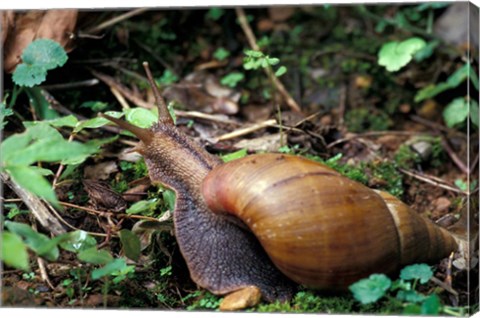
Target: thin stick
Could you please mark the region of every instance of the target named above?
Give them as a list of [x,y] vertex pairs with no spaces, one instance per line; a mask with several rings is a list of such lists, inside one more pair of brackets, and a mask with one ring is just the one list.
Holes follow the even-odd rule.
[[260,123],[252,125],[252,126],[241,128],[239,129],[223,135],[215,139],[218,141],[221,141],[231,139],[245,135],[264,128],[272,126],[276,124],[276,120],[275,119],[271,119]]
[[[253,50],[257,51],[261,50],[257,44],[257,41],[249,24],[244,11],[243,8],[237,7],[235,9],[240,24],[246,36],[250,46]],[[293,99],[285,88],[283,84],[277,77],[270,73],[269,68],[264,69],[267,74],[267,76],[271,77],[273,85],[274,85],[284,99],[287,104],[292,110],[297,112],[301,112],[301,108],[294,99]]]
[[94,27],[86,30],[85,33],[96,33],[101,31],[111,26],[129,18],[144,12],[148,10],[148,8],[139,8],[134,10],[133,10],[117,16],[100,24],[100,25]]
[[351,140],[354,139],[365,137],[374,136],[393,135],[408,136],[416,135],[435,136],[435,134],[430,134],[422,132],[408,131],[373,131],[369,132],[355,134],[351,134],[351,135],[341,139],[339,139],[327,145],[327,148],[330,148],[338,144],[346,142]]
[[[82,230],[80,229],[75,227],[66,221],[54,208],[49,205],[48,206],[49,208],[52,213],[56,215],[56,216],[60,221],[62,223],[69,228],[76,231],[77,230]],[[85,232],[91,235],[96,236],[104,237],[107,235],[103,233],[94,232],[86,231]]]
[[413,172],[400,168],[399,171],[414,178],[425,182],[444,189],[455,192],[461,194],[466,195],[469,194],[461,190],[448,185],[437,182],[426,176],[423,176]]
[[468,174],[469,174],[469,169],[466,165],[457,155],[453,150],[448,142],[444,136],[442,136],[442,145],[452,160],[463,173]]
[[170,115],[166,104],[163,98],[160,93],[158,88],[155,82],[152,74],[150,70],[148,62],[143,62],[143,65],[148,79],[154,95],[158,110],[159,114],[159,118],[163,123],[167,123],[173,125],[173,120]]
[[60,201],[59,203],[64,206],[78,209],[83,210],[90,214],[98,216],[111,216],[111,215],[115,216],[119,218],[136,219],[147,220],[157,222],[160,220],[152,217],[137,215],[130,215],[122,213],[103,212],[93,209],[84,207],[74,204],[66,202]]
[[62,83],[47,85],[42,85],[38,87],[45,90],[55,91],[53,90],[61,90],[77,88],[82,87],[88,87],[93,86],[99,84],[99,80],[95,78],[92,79],[68,83]]
[[187,117],[203,119],[216,122],[232,125],[238,126],[240,125],[238,122],[224,118],[222,118],[227,116],[221,115],[213,115],[200,112],[196,111],[187,111],[175,110],[175,114],[178,116],[183,117]]
[[123,110],[127,110],[131,108],[130,107],[128,103],[125,99],[124,97],[115,87],[111,86],[110,89],[112,93],[120,104]]

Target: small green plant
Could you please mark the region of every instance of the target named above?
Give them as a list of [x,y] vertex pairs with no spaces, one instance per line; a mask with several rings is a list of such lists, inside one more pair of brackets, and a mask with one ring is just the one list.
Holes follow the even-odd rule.
[[32,87],[45,81],[46,77],[48,71],[64,65],[68,58],[66,52],[60,44],[50,39],[38,39],[31,42],[24,50],[21,56],[22,62],[16,68],[13,74],[13,81],[20,86]]
[[394,300],[400,304],[405,314],[421,314],[434,315],[439,314],[442,310],[439,298],[436,294],[426,295],[419,293],[416,289],[418,285],[427,283],[433,275],[431,268],[425,264],[415,264],[404,267],[401,271],[399,279],[393,281],[384,274],[373,274],[369,277],[352,284],[349,288],[356,300],[363,304],[375,303],[384,297]]
[[14,134],[3,141],[0,146],[0,172],[6,172],[14,181],[25,189],[40,197],[45,199],[58,207],[58,201],[54,192],[50,184],[44,176],[54,174],[51,170],[32,165],[38,162],[56,162],[64,164],[77,164],[82,162],[91,155],[99,151],[99,147],[91,143],[87,143],[83,144],[79,142],[65,140],[60,133],[45,122],[40,122],[29,127],[22,134]]
[[197,293],[197,298],[191,305],[187,306],[187,310],[196,310],[201,309],[214,310],[218,310],[221,300],[222,299],[218,296],[214,295],[209,292],[206,291],[202,293]]
[[238,84],[241,81],[245,78],[244,74],[240,72],[231,72],[223,77],[221,80],[221,84],[233,88],[235,88]]
[[14,114],[11,108],[7,108],[6,104],[2,102],[0,102],[0,130],[3,130],[6,124],[5,118]]
[[378,65],[385,66],[388,71],[394,72],[399,70],[410,62],[416,53],[423,49],[426,45],[426,42],[422,39],[417,37],[413,37],[408,39],[401,42],[395,41],[384,43],[380,50],[378,54]]
[[[266,55],[262,51],[249,50],[245,50],[245,56],[243,64],[244,69],[249,70],[256,70],[260,68],[263,68],[272,70],[272,67],[279,64],[280,60],[277,58]],[[285,66],[279,66],[275,72],[274,71],[274,76],[279,77],[286,73],[287,69]]]
[[224,48],[222,47],[218,47],[213,54],[213,57],[218,60],[221,61],[222,61],[229,57],[230,56],[230,52]]
[[171,71],[167,69],[168,70],[165,70],[160,78],[155,79],[156,83],[161,86],[166,85],[170,85],[178,81],[178,77]]
[[215,21],[217,21],[224,15],[225,11],[225,10],[221,8],[217,8],[213,7],[215,8],[210,8],[206,14],[206,18]]

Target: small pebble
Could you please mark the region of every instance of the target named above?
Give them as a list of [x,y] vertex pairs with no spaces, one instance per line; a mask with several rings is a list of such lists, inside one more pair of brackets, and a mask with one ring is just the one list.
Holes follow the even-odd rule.
[[261,296],[261,292],[259,288],[255,286],[250,286],[234,292],[228,295],[224,298],[220,304],[219,309],[222,311],[232,311],[239,310],[255,306],[260,302]]

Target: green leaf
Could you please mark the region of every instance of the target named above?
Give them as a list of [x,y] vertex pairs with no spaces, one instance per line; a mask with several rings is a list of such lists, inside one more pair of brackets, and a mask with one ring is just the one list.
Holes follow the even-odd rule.
[[240,72],[232,72],[223,77],[220,82],[221,82],[222,85],[224,85],[228,86],[232,88],[236,87],[238,83],[239,82],[245,78],[244,74]]
[[440,301],[439,297],[435,294],[433,294],[428,297],[424,301],[421,306],[421,314],[424,315],[438,315],[440,311]]
[[22,63],[17,66],[13,74],[12,78],[15,84],[26,87],[32,87],[36,85],[40,84],[46,80],[47,71],[44,66],[40,65],[28,65]]
[[96,247],[91,247],[86,249],[79,252],[78,255],[78,259],[84,262],[94,264],[101,265],[106,264],[112,261],[114,259],[113,258],[110,253],[105,250],[99,250],[98,251]]
[[433,97],[451,88],[449,84],[445,82],[441,82],[443,83],[433,84],[428,85],[419,91],[418,91],[414,99],[415,102],[419,102]]
[[[84,129],[89,128],[98,128],[111,123],[108,119],[101,117],[97,117],[78,122],[75,128],[74,127],[74,132],[77,133]],[[106,114],[116,118],[120,118],[123,114],[122,112],[110,111],[104,113]]]
[[158,121],[158,115],[155,114],[151,111],[144,108],[143,108],[137,107],[139,108],[132,108],[125,111],[125,117],[127,121],[139,127],[144,128],[148,128]]
[[419,293],[414,290],[399,290],[396,296],[396,298],[402,301],[409,302],[417,303],[423,301],[426,297],[423,295]]
[[443,116],[444,120],[448,127],[452,127],[460,123],[464,122],[467,118],[469,113],[468,105],[465,98],[461,97],[455,99],[448,104],[445,108],[443,112]]
[[279,77],[283,75],[287,72],[287,68],[284,66],[280,66],[276,72],[275,71],[275,76],[278,77]]
[[468,77],[470,69],[470,65],[467,63],[458,69],[451,75],[447,78],[447,81],[446,81],[450,88],[454,88],[458,86],[465,81]]
[[59,254],[59,250],[56,246],[56,242],[52,240],[45,235],[35,231],[29,226],[25,224],[10,221],[6,221],[5,225],[11,232],[16,234],[23,238],[28,246],[40,256],[44,257],[50,261],[54,261],[58,258]]
[[94,237],[93,237],[86,232],[81,230],[76,230],[78,231],[69,232],[65,240],[60,243],[60,247],[68,251],[72,252],[77,253],[96,246],[97,243]]
[[155,198],[148,200],[141,200],[131,205],[126,211],[127,214],[140,214],[145,211],[148,211],[153,209],[157,206],[158,202],[159,201]]
[[242,158],[246,156],[247,155],[247,151],[246,147],[235,152],[221,156],[221,160],[222,158],[223,162],[226,162]]
[[29,260],[27,249],[26,245],[22,241],[21,237],[14,233],[4,231],[2,234],[0,254],[0,259],[7,265],[25,271],[30,271]]
[[218,47],[214,53],[213,52],[213,57],[218,60],[221,61],[222,61],[229,57],[231,53],[222,47]]
[[479,106],[476,100],[471,99],[470,102],[470,117],[473,124],[478,128],[479,126]]
[[405,267],[401,270],[400,274],[400,278],[404,280],[410,280],[419,279],[421,284],[428,282],[433,275],[433,273],[429,265],[423,264],[414,264]]
[[353,293],[354,298],[363,304],[366,304],[375,302],[385,295],[386,291],[390,288],[391,284],[391,280],[387,276],[383,274],[373,274],[368,277],[370,278],[363,279],[349,286],[349,290]]
[[5,118],[6,117],[13,115],[13,113],[12,109],[9,108],[8,109],[6,104],[2,102],[0,102],[0,130],[4,130],[3,129],[5,126],[6,125]]
[[58,201],[50,183],[43,177],[39,171],[31,167],[25,166],[8,166],[6,169],[8,173],[13,179],[14,181],[26,190],[48,201],[57,206],[58,206]]
[[420,62],[427,59],[432,56],[433,53],[435,49],[440,43],[440,41],[438,40],[434,40],[429,42],[428,42],[426,46],[422,49],[415,53],[414,56],[415,61]]
[[170,211],[173,211],[175,208],[176,196],[174,191],[169,189],[166,189],[162,194],[162,198],[165,203]]
[[78,120],[75,116],[71,115],[66,116],[45,121],[44,122],[54,127],[74,127],[78,124]]
[[414,54],[426,46],[426,42],[422,39],[417,37],[414,37],[401,42],[394,41],[385,43],[381,48],[378,54],[378,65],[385,66],[388,71],[393,72],[399,70],[410,62]]
[[119,259],[114,259],[101,268],[93,270],[91,274],[92,279],[96,280],[102,277],[116,273],[116,272],[124,270],[127,267],[125,259],[121,258],[117,258]]
[[122,229],[119,233],[120,240],[122,244],[125,255],[130,259],[136,261],[138,260],[140,256],[141,244],[139,239],[135,234],[130,231],[126,229]]
[[21,56],[22,58],[22,63],[17,66],[13,74],[13,81],[20,86],[32,87],[41,83],[46,79],[47,71],[63,65],[67,62],[68,57],[62,46],[58,43],[50,39],[38,39],[31,42],[24,50]]
[[47,70],[53,69],[57,67],[62,66],[66,63],[68,57],[65,51],[62,46],[58,43],[50,39],[38,39],[31,42],[24,50],[22,54],[22,62],[31,65],[41,65]]
[[277,58],[269,58],[268,56],[267,60],[269,65],[273,66],[278,64],[281,61]]

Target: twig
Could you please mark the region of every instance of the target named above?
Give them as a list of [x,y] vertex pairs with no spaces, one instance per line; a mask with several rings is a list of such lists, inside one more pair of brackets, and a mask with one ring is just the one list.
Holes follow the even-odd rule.
[[88,87],[97,85],[99,82],[99,80],[95,78],[87,80],[74,82],[58,84],[44,85],[39,86],[39,88],[46,90],[62,90],[75,88],[84,87]]
[[32,214],[35,218],[44,228],[49,230],[52,234],[57,235],[62,234],[66,232],[60,223],[48,210],[39,198],[35,196],[26,190],[16,183],[5,173],[0,173],[0,179],[16,193],[28,207]]
[[[43,259],[40,257],[38,257],[36,258],[42,280],[47,283],[52,290],[56,289],[55,288],[51,282],[49,278],[45,267],[45,263]],[[32,226],[33,230],[38,231],[37,226],[38,225],[34,222],[32,222]]]
[[442,136],[441,141],[442,141],[442,145],[452,160],[463,173],[468,174],[470,173],[469,169],[457,155],[453,150],[444,136]]
[[53,290],[55,290],[55,288],[51,282],[48,275],[45,265],[45,261],[42,258],[38,257],[37,258],[37,262],[39,267],[40,275],[43,281],[46,282],[49,287]]
[[[60,166],[59,166],[52,182],[52,188],[55,189],[57,185],[57,182],[61,174],[62,173],[65,166],[64,164],[60,164]],[[69,137],[68,142],[71,142],[74,138],[75,134],[72,132]]]
[[102,31],[102,30],[120,22],[134,16],[144,12],[148,10],[148,8],[140,8],[133,10],[117,16],[98,25],[86,30],[84,33],[96,33]]
[[461,194],[465,195],[469,194],[461,190],[445,184],[438,182],[427,176],[417,174],[417,173],[400,168],[399,167],[399,171],[414,178],[425,182],[441,188]]
[[159,219],[151,217],[138,215],[132,215],[121,213],[104,212],[98,211],[94,209],[89,208],[66,202],[60,201],[59,203],[64,206],[78,209],[83,210],[90,214],[98,216],[103,216],[108,217],[113,215],[119,218],[136,219],[147,220],[157,222],[159,222]]
[[225,115],[213,115],[200,112],[196,111],[187,111],[175,110],[175,114],[180,117],[187,117],[203,119],[207,120],[226,124],[231,125],[238,126],[241,124],[237,122],[232,120],[227,119]]
[[[72,225],[65,220],[63,218],[54,208],[49,205],[48,206],[50,209],[62,223],[69,228],[76,231],[78,230],[82,230],[79,228],[77,228]],[[84,231],[87,233],[94,236],[99,236],[104,237],[108,236],[104,233],[100,233],[96,232]]]
[[327,148],[330,148],[338,144],[346,142],[351,140],[354,139],[372,136],[394,135],[406,136],[419,135],[430,135],[432,136],[436,134],[430,134],[422,132],[408,131],[372,131],[370,132],[369,132],[354,134],[353,133],[345,138],[339,139],[327,145]]
[[125,99],[124,97],[115,87],[111,86],[110,89],[110,90],[120,104],[123,110],[131,109],[128,103]]
[[264,128],[272,126],[276,124],[276,120],[275,119],[271,119],[260,123],[252,125],[252,126],[241,128],[239,129],[223,135],[217,138],[214,139],[217,141],[222,141],[231,139],[245,135]]
[[[235,9],[240,24],[246,36],[250,46],[253,50],[257,51],[261,50],[257,44],[257,41],[249,24],[244,11],[243,8],[237,7]],[[284,99],[287,104],[292,110],[297,112],[301,112],[301,108],[294,99],[293,99],[285,88],[283,84],[277,77],[270,73],[269,69],[264,69],[267,74],[267,76],[271,77],[273,84],[278,91]]]

